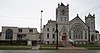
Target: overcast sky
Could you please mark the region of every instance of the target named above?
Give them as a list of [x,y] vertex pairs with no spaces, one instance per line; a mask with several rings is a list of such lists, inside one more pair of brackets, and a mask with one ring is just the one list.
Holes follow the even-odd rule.
[[89,12],[92,14],[96,14],[96,22],[95,20],[96,25],[96,29],[100,31],[100,0],[0,0],[0,32],[1,30],[1,26],[8,26],[23,27],[28,27],[37,28],[39,32],[40,26],[40,20],[41,14],[41,10],[43,10],[43,25],[45,25],[49,19],[56,20],[56,15],[55,17],[56,12],[55,14],[56,10],[55,10],[57,7],[58,3],[62,3],[61,2],[65,4],[66,6],[68,2],[69,4],[69,8],[70,6],[69,11],[70,9],[69,14],[70,12],[69,17],[70,20],[74,18],[75,16],[76,18],[76,14],[79,14],[80,18],[84,21],[84,16],[89,14]]

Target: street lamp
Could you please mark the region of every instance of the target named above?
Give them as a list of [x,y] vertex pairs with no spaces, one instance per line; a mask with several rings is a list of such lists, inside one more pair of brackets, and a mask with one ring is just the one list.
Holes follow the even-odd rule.
[[40,23],[40,47],[41,49],[42,39],[42,14],[43,10],[41,10],[41,14]]

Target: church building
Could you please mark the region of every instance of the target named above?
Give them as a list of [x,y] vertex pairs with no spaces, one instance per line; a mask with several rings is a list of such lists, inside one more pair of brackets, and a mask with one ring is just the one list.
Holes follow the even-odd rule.
[[73,40],[75,44],[86,44],[90,42],[98,42],[99,40],[99,33],[95,28],[95,14],[91,15],[89,12],[88,16],[85,16],[85,22],[80,18],[78,14],[77,14],[75,18],[70,21],[69,20],[69,4],[65,5],[62,3],[57,5],[59,6],[56,8],[56,20],[55,21],[50,19],[47,24],[43,26],[42,35],[43,43],[48,44],[55,44],[56,42],[56,40],[57,36],[55,32],[56,30],[56,23],[58,27],[58,40],[60,45],[60,42],[64,41],[65,42],[72,40]]

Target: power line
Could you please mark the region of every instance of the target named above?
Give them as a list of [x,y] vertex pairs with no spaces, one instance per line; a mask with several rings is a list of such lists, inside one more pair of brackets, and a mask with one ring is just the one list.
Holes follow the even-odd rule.
[[96,10],[100,8],[100,5],[98,5],[86,11],[81,13],[80,15],[83,16],[83,15]]

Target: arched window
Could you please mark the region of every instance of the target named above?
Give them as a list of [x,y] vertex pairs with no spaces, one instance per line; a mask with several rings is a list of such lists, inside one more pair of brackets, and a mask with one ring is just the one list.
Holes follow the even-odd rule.
[[5,40],[6,39],[12,40],[13,38],[13,31],[11,29],[7,29],[6,32]]
[[92,35],[91,37],[91,41],[92,41],[96,40],[93,38],[96,36]]
[[74,39],[82,39],[83,37],[83,31],[81,26],[79,25],[75,25],[73,28]]

